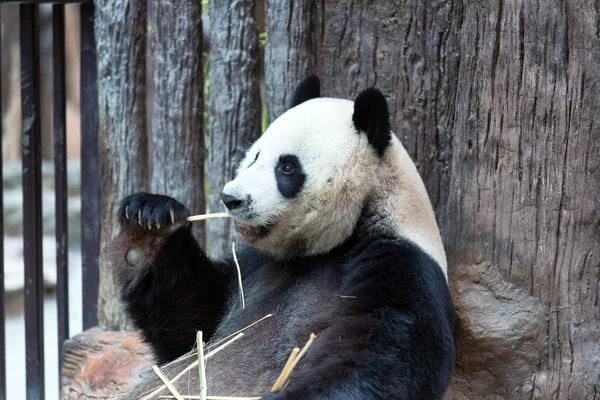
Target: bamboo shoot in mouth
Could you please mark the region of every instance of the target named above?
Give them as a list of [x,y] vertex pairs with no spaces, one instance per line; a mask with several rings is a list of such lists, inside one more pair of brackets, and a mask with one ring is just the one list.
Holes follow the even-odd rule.
[[186,221],[195,221],[211,219],[216,218],[230,218],[230,215],[227,213],[211,213],[209,214],[203,214],[190,216],[186,218]]

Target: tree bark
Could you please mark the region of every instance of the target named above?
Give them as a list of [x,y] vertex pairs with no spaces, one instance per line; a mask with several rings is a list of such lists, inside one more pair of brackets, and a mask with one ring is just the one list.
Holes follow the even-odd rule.
[[2,4],[2,13],[0,22],[2,31],[0,47],[2,61],[0,67],[0,78],[2,81],[2,108],[0,111],[0,122],[2,134],[2,158],[3,162],[19,159],[21,155],[21,120],[20,85],[21,74],[20,69],[20,57],[19,34],[20,30],[19,17],[19,4]]
[[540,8],[535,2],[498,0],[485,3],[469,2],[462,11],[461,32],[461,62],[457,82],[455,122],[446,240],[458,317],[458,344],[461,354],[457,367],[457,382],[471,397],[484,392],[487,398],[502,396],[508,398],[583,399],[597,397],[600,388],[600,313],[598,308],[600,268],[600,132],[596,114],[600,103],[600,79],[596,71],[600,61],[600,48],[598,2],[549,0]]
[[[597,200],[600,196],[600,128],[593,113],[600,107],[600,80],[596,71],[600,61],[600,18],[597,3],[591,0],[545,2],[541,8],[533,1],[443,1],[407,2],[377,0],[368,2],[334,0],[314,3],[308,0],[278,2],[274,11],[267,9],[267,65],[284,68],[266,79],[268,107],[278,117],[298,77],[296,66],[312,66],[322,80],[322,95],[353,99],[364,88],[375,85],[387,96],[394,130],[416,162],[434,205],[448,254],[450,282],[457,311],[457,361],[454,382],[447,398],[539,398],[543,399],[592,398],[600,391],[600,315],[598,305],[600,284],[600,213]],[[314,28],[315,34],[296,30],[296,22]],[[287,35],[276,34],[286,25]]]
[[266,90],[266,101],[269,124],[288,109],[294,89],[299,81],[315,71],[316,61],[314,55],[316,44],[316,31],[314,24],[315,0],[303,1],[289,1],[267,0],[265,29],[267,36],[265,47],[265,84],[270,90]]
[[124,196],[148,188],[148,167],[146,125],[145,92],[146,20],[146,2],[139,0],[96,0],[95,29],[97,42],[99,106],[99,140],[100,188],[101,235],[100,252],[100,286],[99,290],[98,321],[100,326],[105,329],[126,329],[132,327],[120,305],[118,291],[112,276],[111,267],[107,253],[107,246],[115,237],[118,231],[116,212],[120,199]]
[[65,341],[63,355],[64,360],[61,371],[61,400],[106,400],[115,399],[115,393],[122,393],[141,381],[143,373],[149,370],[154,363],[153,354],[143,342],[139,334],[130,332],[108,332],[95,328],[83,332]]
[[[152,46],[154,85],[154,94],[152,124],[153,154],[151,187],[153,192],[166,194],[175,198],[187,207],[193,215],[205,213],[204,177],[203,89],[204,91],[202,56],[202,4],[198,1],[176,0],[160,0],[153,3],[151,9],[151,27],[150,34]],[[203,225],[195,222],[194,233],[202,247],[205,242]]]
[[[244,156],[246,150],[261,134],[261,113],[262,109],[259,90],[258,31],[255,13],[256,5],[254,0],[238,0],[233,2],[221,1],[211,3],[210,16],[211,67],[210,74],[210,137],[209,158],[207,173],[210,189],[209,205],[211,212],[222,211],[221,192],[226,183],[234,177],[235,169]],[[220,257],[231,253],[231,222],[227,219],[214,219],[207,221],[209,245],[212,256]]]

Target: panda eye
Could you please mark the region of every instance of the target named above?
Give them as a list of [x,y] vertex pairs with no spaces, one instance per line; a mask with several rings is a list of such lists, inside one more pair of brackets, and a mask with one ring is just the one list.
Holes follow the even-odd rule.
[[258,151],[254,159],[246,168],[246,169],[251,167],[257,160],[260,154],[260,151]]
[[295,169],[294,165],[288,162],[289,163],[284,163],[281,168],[281,171],[285,174],[292,174],[295,170]]

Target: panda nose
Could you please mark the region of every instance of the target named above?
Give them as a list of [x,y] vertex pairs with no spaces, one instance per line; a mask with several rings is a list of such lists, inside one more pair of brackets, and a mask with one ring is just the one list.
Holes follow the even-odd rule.
[[227,209],[232,210],[236,209],[242,206],[243,204],[243,200],[241,200],[234,196],[223,193],[222,196],[222,201],[227,208]]

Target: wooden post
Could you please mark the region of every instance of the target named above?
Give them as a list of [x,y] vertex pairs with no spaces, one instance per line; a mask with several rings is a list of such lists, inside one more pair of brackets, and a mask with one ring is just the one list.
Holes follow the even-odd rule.
[[[232,4],[226,1],[210,2],[210,32],[211,54],[210,85],[210,134],[209,159],[206,172],[209,182],[210,190],[209,205],[212,212],[223,210],[221,195],[224,185],[233,178],[235,169],[243,157],[245,150],[261,134],[261,105],[259,87],[259,73],[258,30],[255,14],[256,5],[254,0],[240,0]],[[220,257],[231,254],[231,221],[226,219],[213,219],[207,221],[208,233],[208,243],[213,256]]]
[[[116,212],[120,199],[126,195],[148,188],[148,171],[146,113],[145,103],[146,93],[145,87],[146,71],[146,2],[141,0],[96,0],[95,29],[97,46],[99,114],[100,209],[101,213],[100,278],[98,314],[98,324],[105,329],[120,329],[131,328],[131,324],[121,308],[117,288],[114,282],[107,254],[107,245],[117,234]],[[82,210],[82,218],[85,218],[85,210]]]
[[[152,120],[153,155],[151,184],[152,192],[166,194],[177,199],[189,209],[192,214],[205,213],[204,181],[204,165],[203,92],[204,87],[202,57],[202,5],[200,1],[175,0],[159,0],[152,3],[149,33],[152,45],[154,94]],[[203,223],[194,223],[194,231],[202,246],[205,242]]]

